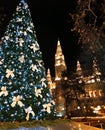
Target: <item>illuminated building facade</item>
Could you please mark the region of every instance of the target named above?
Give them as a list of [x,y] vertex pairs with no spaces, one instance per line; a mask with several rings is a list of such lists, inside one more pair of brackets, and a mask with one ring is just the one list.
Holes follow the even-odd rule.
[[[55,76],[53,80],[52,79],[50,72],[50,71],[48,68],[47,77],[49,86],[51,90],[53,96],[56,103],[56,107],[57,115],[60,116],[64,116],[65,114],[65,102],[64,93],[62,87],[61,79],[65,77],[62,77],[62,74],[65,70],[66,72],[66,66],[64,56],[62,52],[62,47],[61,49],[60,41],[58,40],[56,52],[55,57]],[[83,96],[85,95],[80,95],[81,100],[82,98],[93,98],[102,96],[102,90],[101,85],[102,87],[100,80],[101,82],[101,73],[97,65],[97,60],[95,57],[93,60],[93,73],[92,75],[84,76],[81,66],[79,61],[77,61],[76,78],[77,80],[78,78],[78,84],[84,83],[84,85],[86,93],[85,97]],[[96,83],[100,85],[99,86],[97,85],[91,85]]]

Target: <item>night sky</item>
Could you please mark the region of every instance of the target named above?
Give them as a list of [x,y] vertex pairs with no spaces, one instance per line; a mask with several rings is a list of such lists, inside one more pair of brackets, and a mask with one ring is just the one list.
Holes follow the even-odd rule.
[[[70,12],[73,13],[75,12],[76,4],[75,0],[27,0],[31,13],[36,32],[37,37],[40,47],[45,65],[46,71],[48,67],[49,68],[50,68],[52,76],[54,76],[54,71],[55,73],[54,66],[54,62],[57,43],[58,39],[60,40],[64,56],[65,56],[65,60],[67,65],[68,71],[69,72],[74,70],[76,66],[76,61],[79,55],[79,47],[77,42],[78,42],[77,38],[73,32],[71,32],[71,29],[73,25],[73,23],[71,19],[69,14]],[[4,30],[9,21],[12,17],[13,11],[14,13],[17,5],[18,5],[19,1],[20,0],[0,0],[0,4],[1,4],[4,6],[5,12],[7,16],[5,21],[4,22]]]

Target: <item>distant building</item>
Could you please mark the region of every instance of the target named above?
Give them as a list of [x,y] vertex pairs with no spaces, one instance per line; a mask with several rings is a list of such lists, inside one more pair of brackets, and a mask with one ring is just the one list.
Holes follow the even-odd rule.
[[[57,115],[62,117],[63,116],[64,116],[66,112],[65,112],[66,110],[65,105],[65,101],[64,94],[61,83],[61,79],[65,77],[62,77],[62,73],[66,71],[66,66],[64,56],[62,52],[62,47],[61,49],[60,41],[58,40],[56,52],[55,57],[55,77],[51,77],[50,71],[48,68],[47,74],[48,84],[51,91],[54,99],[56,103],[56,109]],[[88,84],[92,84],[98,82],[102,81],[101,80],[101,73],[97,64],[97,60],[98,59],[94,58],[93,63],[93,73],[92,75],[84,76],[83,71],[82,69],[79,61],[77,61],[76,78],[77,80],[78,78],[78,84],[84,83],[85,85],[86,94],[85,96],[88,96],[86,97],[85,98],[89,97],[91,98],[99,96],[102,96],[102,88],[93,87],[91,86],[90,88]],[[80,95],[80,98],[84,98],[85,97],[83,96],[85,95]]]
[[63,92],[61,84],[62,72],[65,71],[66,71],[66,66],[64,56],[62,52],[61,45],[60,46],[60,41],[58,40],[56,52],[55,57],[55,78],[54,78],[52,82],[52,80],[51,73],[50,75],[50,71],[48,68],[47,75],[48,83],[53,95],[54,99],[56,103],[56,111],[59,117],[60,116],[65,115],[65,100],[63,94]]

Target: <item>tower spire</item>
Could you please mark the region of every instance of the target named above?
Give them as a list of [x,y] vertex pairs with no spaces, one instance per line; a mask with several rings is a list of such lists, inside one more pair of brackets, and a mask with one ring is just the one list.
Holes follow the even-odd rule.
[[79,61],[77,61],[77,66],[76,73],[78,78],[78,82],[81,83],[82,83],[83,79],[83,74],[81,66]]
[[66,70],[66,66],[64,57],[61,46],[60,41],[58,40],[56,52],[55,57],[55,77],[57,80],[61,78],[62,76],[62,72]]

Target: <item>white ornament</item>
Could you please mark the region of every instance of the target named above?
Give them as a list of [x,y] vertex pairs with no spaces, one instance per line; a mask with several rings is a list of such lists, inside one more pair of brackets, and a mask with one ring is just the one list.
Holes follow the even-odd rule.
[[39,45],[37,41],[35,41],[36,46],[39,47]]
[[33,71],[38,70],[36,65],[33,65],[32,63],[31,67]]
[[22,96],[21,96],[17,95],[19,96],[14,96],[13,99],[13,101],[11,105],[13,108],[17,103],[20,107],[24,106],[22,102],[19,100],[22,100]]
[[21,68],[21,66],[18,67]]
[[19,45],[22,46],[23,46],[24,41],[21,37],[19,40]]
[[11,85],[13,83],[11,81],[7,84]]
[[33,83],[30,83],[30,86],[33,86]]
[[38,102],[38,106],[39,105],[42,103]]
[[30,27],[27,28],[27,29],[27,31],[28,31],[32,33],[34,32],[30,29]]
[[9,36],[5,36],[5,39],[8,40],[9,38]]
[[29,120],[29,116],[31,113],[34,118],[35,114],[34,111],[33,111],[31,106],[30,106],[26,109],[25,110],[26,114],[27,112],[26,120]]
[[42,86],[46,86],[45,87],[47,86],[45,82],[47,80],[44,78],[41,79]]
[[29,8],[28,7],[27,3],[25,6],[25,9]]
[[15,75],[14,74],[14,69],[13,71],[8,69],[6,71],[6,76],[8,79],[11,75],[12,79]]
[[34,27],[33,23],[31,22],[30,21],[30,26]]
[[20,35],[21,34],[24,32],[20,31]]
[[22,64],[24,61],[24,55],[22,55],[19,59],[19,60]]
[[16,10],[17,12],[19,9],[19,7],[17,7]]
[[44,99],[43,97],[43,101],[46,101],[45,97]]
[[38,96],[42,97],[41,93],[41,89],[39,89],[35,88],[35,94],[38,98]]
[[23,74],[21,73],[23,72],[19,72],[19,75]]
[[39,66],[42,66],[42,60],[38,60]]
[[18,18],[17,21],[18,22],[22,22],[22,18]]
[[49,102],[48,104],[44,104],[43,107],[45,112],[46,111],[49,113],[51,113],[50,107],[51,109],[51,104]]
[[25,30],[24,33],[25,37],[27,34],[27,32]]
[[51,100],[51,102],[54,106],[55,105],[55,101],[53,100]]
[[7,96],[8,95],[8,91],[7,91],[5,86],[2,86],[0,94],[0,96],[4,95]]
[[0,65],[3,64],[1,60],[0,62]]
[[34,52],[40,49],[34,45],[36,44],[32,44],[32,46],[30,46],[31,50],[32,48]]

